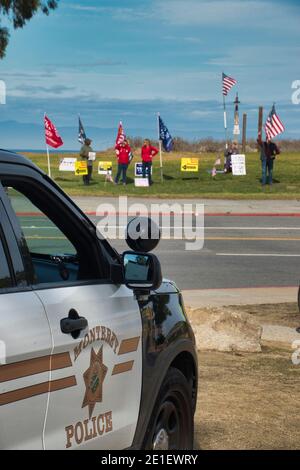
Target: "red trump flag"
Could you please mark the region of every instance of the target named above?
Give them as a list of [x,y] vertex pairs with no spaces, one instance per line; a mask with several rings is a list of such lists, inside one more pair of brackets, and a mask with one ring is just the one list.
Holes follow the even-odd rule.
[[45,132],[45,136],[46,144],[54,148],[57,148],[63,145],[63,141],[59,135],[55,126],[47,116],[45,114],[44,118]]
[[125,135],[123,126],[121,121],[120,120],[117,136],[116,141],[116,145],[118,145],[122,143],[125,139],[126,137]]

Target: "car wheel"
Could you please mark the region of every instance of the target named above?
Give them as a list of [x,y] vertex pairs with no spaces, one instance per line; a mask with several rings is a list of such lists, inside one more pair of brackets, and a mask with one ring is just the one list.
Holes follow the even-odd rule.
[[170,368],[166,376],[162,385],[155,404],[150,422],[149,430],[144,442],[143,448],[149,450],[191,450],[193,446],[194,425],[193,420],[192,393],[186,377],[177,368]]

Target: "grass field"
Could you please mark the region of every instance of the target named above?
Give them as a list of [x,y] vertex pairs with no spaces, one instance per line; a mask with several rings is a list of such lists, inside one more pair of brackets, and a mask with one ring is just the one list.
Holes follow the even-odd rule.
[[[260,183],[261,165],[258,152],[246,155],[247,176],[236,176],[219,174],[213,179],[209,172],[212,168],[216,158],[216,154],[204,154],[180,153],[164,154],[164,180],[162,184],[160,179],[159,158],[155,157],[153,167],[153,179],[155,184],[149,188],[135,188],[134,183],[134,163],[140,161],[138,151],[135,152],[135,157],[128,170],[128,184],[124,186],[104,182],[105,176],[97,174],[98,161],[113,161],[113,174],[116,174],[116,155],[112,152],[98,152],[97,160],[94,164],[93,180],[88,188],[83,185],[82,178],[68,172],[59,172],[58,169],[60,156],[52,152],[51,159],[52,178],[70,195],[112,196],[121,195],[168,198],[179,197],[194,198],[192,197],[231,199],[300,199],[300,153],[288,153],[282,154],[275,160],[274,173],[274,183],[271,187],[267,186],[263,189]],[[199,158],[199,174],[191,173],[180,173],[180,157],[194,157]],[[30,159],[46,172],[47,170],[47,160],[46,155],[26,154]],[[78,157],[74,154],[64,155],[66,157]]]

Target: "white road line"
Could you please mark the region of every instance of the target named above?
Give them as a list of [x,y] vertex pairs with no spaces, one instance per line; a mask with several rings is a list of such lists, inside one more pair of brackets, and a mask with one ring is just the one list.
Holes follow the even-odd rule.
[[[171,224],[173,225],[167,226],[160,226],[161,229],[177,228],[178,229],[189,229],[194,228],[208,230],[249,230],[274,231],[278,230],[282,231],[291,230],[300,231],[300,227],[266,227],[243,227],[221,226],[216,227],[212,226],[198,226],[194,225],[190,226],[180,226]],[[33,225],[29,226],[23,226],[23,228],[30,229],[53,229],[57,227],[53,226],[40,226]],[[126,225],[108,225],[112,228],[126,228]]]
[[288,230],[300,230],[300,227],[227,227],[229,226],[225,227],[220,226],[216,227],[209,227],[205,226],[204,229],[207,230],[272,230],[270,231],[281,230],[283,231]]
[[231,256],[240,257],[300,257],[300,254],[289,254],[269,253],[224,253],[216,253],[216,256],[228,256],[233,257]]

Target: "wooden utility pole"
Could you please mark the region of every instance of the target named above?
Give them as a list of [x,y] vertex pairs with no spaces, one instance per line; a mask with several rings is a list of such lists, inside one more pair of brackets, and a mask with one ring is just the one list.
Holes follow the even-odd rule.
[[258,120],[258,133],[262,133],[263,121],[263,107],[261,106],[259,107]]
[[242,140],[242,152],[245,153],[246,149],[246,137],[247,119],[247,115],[245,112],[243,115],[243,123]]

